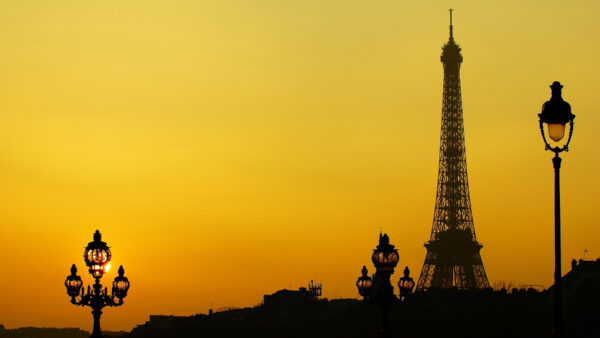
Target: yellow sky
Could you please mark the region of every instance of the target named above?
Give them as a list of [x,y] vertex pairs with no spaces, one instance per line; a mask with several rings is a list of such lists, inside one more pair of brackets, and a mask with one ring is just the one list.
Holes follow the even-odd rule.
[[[82,250],[98,227],[113,251],[113,267],[123,263],[133,286],[123,308],[104,310],[103,329],[131,329],[152,314],[188,315],[226,306],[252,306],[277,289],[301,287],[313,278],[323,283],[325,298],[357,297],[354,284],[363,264],[371,268],[370,257],[381,225],[399,250],[401,267],[408,265],[417,278],[423,262],[432,221],[436,187],[443,73],[439,55],[448,35],[448,6],[455,8],[455,37],[463,49],[462,82],[468,169],[476,233],[483,245],[482,258],[491,283],[501,280],[522,284],[551,285],[553,268],[553,172],[550,153],[544,151],[536,120],[541,104],[550,97],[549,85],[557,79],[564,84],[563,94],[577,116],[571,151],[563,156],[563,265],[589,250],[588,259],[600,257],[598,209],[600,125],[598,83],[600,76],[600,2],[591,0],[557,1],[404,1],[146,0],[142,1],[2,0],[0,4],[0,163],[0,323],[9,326],[74,326],[91,329],[91,311],[71,305],[62,284],[71,264],[76,262],[86,283],[91,281],[83,265]],[[105,278],[108,283],[117,273],[115,268]]]

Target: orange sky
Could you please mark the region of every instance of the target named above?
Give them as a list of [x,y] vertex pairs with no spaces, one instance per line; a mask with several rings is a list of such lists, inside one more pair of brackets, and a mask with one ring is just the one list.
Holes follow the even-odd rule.
[[[502,280],[519,284],[551,285],[553,269],[553,184],[552,154],[544,151],[536,121],[542,103],[550,97],[549,85],[556,79],[564,84],[563,94],[577,116],[571,151],[563,156],[563,263],[567,272],[571,258],[600,257],[598,219],[600,120],[598,109],[600,2],[591,0],[559,1],[427,1],[253,1],[131,0],[126,1],[26,0],[0,2],[0,258],[0,322],[9,328],[25,326],[91,327],[91,311],[71,305],[62,284],[74,262],[88,284],[81,253],[97,227],[113,251],[113,267],[123,264],[132,286],[124,307],[104,310],[102,328],[128,330],[155,314],[188,315],[226,306],[252,306],[262,301],[262,295],[284,288],[298,288],[314,278],[323,283],[325,298],[357,297],[354,283],[363,264],[371,268],[370,257],[381,226],[399,250],[401,267],[408,265],[418,277],[431,229],[436,187],[442,91],[441,47],[448,37],[448,6],[455,9],[455,37],[463,49],[462,83],[468,167],[475,226],[490,284]],[[107,283],[117,274],[114,268],[105,278]]]

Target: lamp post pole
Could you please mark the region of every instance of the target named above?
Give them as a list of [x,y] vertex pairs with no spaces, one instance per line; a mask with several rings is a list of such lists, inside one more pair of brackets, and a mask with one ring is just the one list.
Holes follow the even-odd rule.
[[390,322],[390,307],[398,301],[394,294],[393,287],[390,280],[391,276],[390,272],[377,271],[374,277],[375,285],[377,289],[374,301],[379,305],[381,313],[381,326],[379,336],[381,338],[387,338],[391,337]]
[[554,303],[554,337],[562,337],[562,324],[563,320],[562,297],[562,288],[561,255],[561,228],[560,205],[560,175],[561,159],[556,151],[555,156],[552,160],[554,168],[555,184],[555,269],[554,280],[555,284]]
[[108,296],[108,288],[101,285],[100,278],[109,270],[111,255],[110,250],[106,243],[101,241],[100,231],[96,231],[94,235],[94,241],[89,243],[84,252],[84,260],[89,269],[90,274],[94,277],[95,281],[92,287],[88,286],[86,294],[84,291],[82,279],[77,275],[77,269],[74,263],[71,268],[71,274],[66,278],[65,283],[67,293],[71,298],[71,303],[80,306],[88,306],[92,309],[93,321],[93,330],[90,338],[101,338],[100,319],[102,313],[102,309],[107,306],[115,307],[123,305],[123,300],[127,295],[130,284],[128,280],[124,275],[124,270],[122,265],[118,271],[118,275],[114,280],[112,284],[112,293]]
[[[541,113],[539,115],[539,125],[545,146],[545,150],[551,150],[555,155],[552,160],[554,169],[554,193],[555,225],[554,229],[555,241],[555,262],[554,285],[554,304],[553,327],[553,338],[559,338],[563,337],[563,310],[562,287],[561,256],[561,223],[560,200],[560,170],[562,160],[558,154],[564,151],[568,151],[573,132],[574,122],[575,115],[572,114],[570,105],[562,97],[562,86],[559,82],[555,81],[550,87],[552,91],[551,99],[543,104]],[[563,144],[558,144],[564,137],[567,122],[570,126],[567,141]],[[548,134],[551,141],[547,140],[544,130],[544,124],[547,124]]]

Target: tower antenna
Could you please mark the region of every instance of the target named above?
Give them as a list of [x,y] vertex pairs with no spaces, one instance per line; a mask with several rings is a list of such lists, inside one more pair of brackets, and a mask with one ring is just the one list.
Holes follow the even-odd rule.
[[451,9],[453,8],[449,9],[450,17],[450,27],[449,25],[450,31],[450,39],[453,39],[453,24],[452,19],[453,9]]

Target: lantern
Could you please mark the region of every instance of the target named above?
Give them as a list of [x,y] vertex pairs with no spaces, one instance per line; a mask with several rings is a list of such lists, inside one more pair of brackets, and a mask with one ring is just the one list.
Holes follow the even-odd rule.
[[112,286],[112,292],[117,298],[122,299],[126,297],[130,284],[127,277],[124,277],[124,269],[122,265],[121,265],[118,271],[118,275],[114,280]]
[[358,289],[360,295],[364,297],[368,297],[371,293],[371,291],[373,284],[373,280],[368,275],[368,271],[366,267],[367,266],[363,266],[362,271],[362,276],[357,279],[356,285]]
[[372,255],[372,260],[378,272],[386,272],[393,273],[394,269],[398,262],[399,256],[397,250],[393,247],[395,246],[390,244],[388,234],[380,234],[379,240],[379,244],[374,251]]
[[72,297],[74,297],[78,296],[81,290],[83,283],[81,279],[76,273],[77,273],[77,269],[74,263],[71,268],[71,275],[68,276],[65,281],[65,286],[67,290],[67,294]]
[[557,80],[550,87],[552,91],[551,99],[543,104],[542,108],[542,112],[538,114],[543,138],[548,148],[550,148],[544,135],[543,124],[547,124],[548,135],[552,141],[557,142],[561,141],[565,135],[566,124],[570,123],[570,133],[565,150],[570,140],[573,126],[573,120],[576,116],[572,114],[570,104],[563,100],[561,91],[563,87]]
[[401,299],[402,298],[404,298],[410,294],[411,294],[415,285],[413,278],[409,277],[410,272],[409,268],[405,266],[404,273],[404,277],[400,278],[398,285],[400,292]]
[[105,272],[107,272],[110,265],[111,253],[109,248],[105,242],[101,241],[101,234],[97,229],[94,235],[94,241],[89,242],[84,252],[84,259],[86,264],[89,268],[89,272],[95,278],[101,278]]

